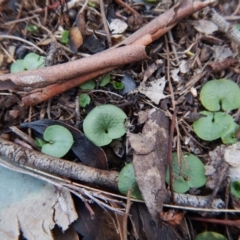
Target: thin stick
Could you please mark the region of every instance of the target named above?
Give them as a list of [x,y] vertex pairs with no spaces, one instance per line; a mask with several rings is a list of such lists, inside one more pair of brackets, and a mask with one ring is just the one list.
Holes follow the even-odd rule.
[[172,120],[171,123],[169,136],[168,149],[168,161],[169,167],[170,183],[170,189],[173,202],[174,202],[174,198],[173,185],[173,176],[172,159],[172,145],[174,130],[176,122],[176,116],[178,109],[178,107],[177,106],[174,110],[174,112],[172,116]]
[[25,43],[35,48],[40,52],[43,54],[46,54],[46,52],[45,52],[40,48],[36,45],[31,42],[19,37],[9,35],[1,34],[0,37],[0,39],[11,39],[24,42]]
[[105,32],[106,32],[106,35],[109,47],[113,46],[112,45],[111,36],[109,31],[109,27],[108,26],[105,12],[103,0],[99,0],[100,5],[100,9],[103,23]]
[[127,233],[128,233],[127,228],[128,218],[131,206],[131,201],[130,197],[132,190],[133,189],[129,189],[127,193],[127,203],[124,215],[123,216],[123,240],[128,240]]

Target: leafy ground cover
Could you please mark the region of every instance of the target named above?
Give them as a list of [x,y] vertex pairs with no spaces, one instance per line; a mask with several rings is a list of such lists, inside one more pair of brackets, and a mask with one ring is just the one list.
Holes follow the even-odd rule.
[[[0,196],[0,239],[196,239],[239,239],[240,154],[239,150],[240,98],[239,52],[240,40],[239,22],[240,16],[240,5],[238,1],[182,1],[96,1],[0,1],[0,169],[1,175]],[[154,20],[163,15],[160,22]],[[27,215],[29,221],[23,221]]]

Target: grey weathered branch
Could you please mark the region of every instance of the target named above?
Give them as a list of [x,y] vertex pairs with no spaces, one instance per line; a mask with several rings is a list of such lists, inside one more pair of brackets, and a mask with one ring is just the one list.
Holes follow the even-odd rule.
[[84,165],[72,162],[65,160],[52,157],[41,153],[34,150],[25,148],[3,139],[0,139],[0,156],[2,156],[17,163],[21,166],[27,166],[58,175],[85,182],[106,187],[117,190],[117,182],[118,172],[114,171],[109,171],[92,168]]
[[[12,162],[17,164],[23,167],[27,166],[34,169],[39,170],[57,175],[59,175],[63,177],[67,177],[84,182],[100,186],[114,190],[117,190],[117,184],[118,172],[114,171],[107,171],[93,168],[76,163],[48,156],[39,152],[19,146],[13,143],[6,140],[0,138],[0,159],[7,159],[8,162]],[[191,207],[202,208],[206,206],[209,200],[209,196],[195,196],[187,194],[181,194],[175,193],[175,204],[182,206],[187,206]],[[215,199],[212,203],[211,207],[215,209],[217,208],[219,209],[224,208],[224,202],[220,199]],[[164,203],[169,203],[171,198],[170,196],[171,192],[168,192],[165,197]],[[15,171],[17,170],[13,167],[12,169],[7,163],[7,167]],[[5,164],[0,164],[2,167]]]

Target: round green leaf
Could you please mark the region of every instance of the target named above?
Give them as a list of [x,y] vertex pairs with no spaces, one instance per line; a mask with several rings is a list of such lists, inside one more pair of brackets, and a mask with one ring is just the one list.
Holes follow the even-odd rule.
[[205,117],[202,117],[195,122],[193,123],[193,127],[194,131],[198,136],[200,138],[204,140],[209,141],[215,140],[221,137],[228,129],[234,125],[234,119],[229,115],[222,112],[218,112],[214,113],[206,111],[202,111],[201,114],[205,115]]
[[211,231],[207,232],[207,231],[200,234],[197,235],[195,239],[196,240],[226,240],[228,239],[224,236],[218,233],[214,232],[209,232]]
[[47,143],[47,142],[39,138],[36,138],[34,142],[35,142],[36,146],[41,147],[45,144]]
[[70,131],[64,127],[59,125],[52,125],[48,127],[47,127],[43,135],[44,140],[48,142],[47,144],[44,144],[41,151],[46,154],[59,158],[63,157],[70,149],[73,143],[74,142],[73,137]]
[[113,87],[118,90],[120,90],[124,88],[124,84],[122,82],[114,81],[113,82]]
[[218,111],[222,108],[224,111],[231,110],[235,109],[240,107],[240,90],[238,85],[232,81],[230,80],[225,79],[221,79],[219,80],[213,80],[206,83],[202,88],[200,94],[200,99],[204,107],[210,111]]
[[61,42],[66,44],[67,43],[69,42],[69,31],[67,30],[63,30],[65,31],[62,31],[60,40]]
[[25,69],[23,64],[23,60],[21,59],[18,60],[11,64],[10,71],[11,73],[15,73],[24,71]]
[[91,90],[95,88],[95,81],[94,80],[90,80],[80,85],[79,87],[84,90]]
[[110,81],[110,74],[109,73],[105,75],[101,80],[99,86],[102,87],[106,86]]
[[237,142],[238,141],[236,137],[236,133],[239,127],[239,125],[235,123],[231,125],[221,136],[222,142],[225,144],[233,144]]
[[84,93],[80,95],[79,100],[79,105],[84,108],[85,107],[90,103],[91,99],[88,94]]
[[121,194],[126,195],[129,189],[132,189],[131,196],[131,197],[139,199],[143,199],[140,191],[136,181],[134,169],[132,162],[124,166],[119,174],[118,179],[118,188]]
[[125,134],[126,130],[124,122],[127,116],[126,115],[121,109],[113,105],[107,104],[105,105],[97,106],[88,114],[83,123],[83,127],[86,137],[96,145],[99,146],[103,146],[109,144],[112,140],[113,139],[119,138]]
[[[172,158],[173,178],[174,176],[173,189],[174,191],[179,193],[183,193],[187,192],[190,188],[197,188],[202,186],[206,183],[205,170],[204,164],[203,164],[199,158],[191,154],[187,153],[183,153],[184,159],[182,159],[181,163],[179,166],[178,160],[177,153],[173,153]],[[166,177],[166,181],[169,185],[170,181],[169,167],[168,166]]]
[[29,70],[34,69],[40,68],[44,67],[45,61],[45,57],[39,56],[38,54],[32,53],[30,53],[26,55],[23,61],[23,64],[25,68]]
[[27,31],[35,33],[37,33],[39,29],[38,26],[32,25],[28,25],[27,27]]
[[230,192],[236,197],[240,199],[240,182],[236,181],[232,182],[231,183],[230,188]]

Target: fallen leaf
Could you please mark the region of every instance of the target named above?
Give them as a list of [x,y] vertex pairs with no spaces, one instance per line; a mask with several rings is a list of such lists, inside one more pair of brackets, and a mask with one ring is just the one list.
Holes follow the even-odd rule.
[[237,143],[227,146],[224,150],[224,160],[230,165],[228,175],[231,181],[240,181],[240,142],[237,142]]
[[172,226],[180,225],[181,222],[184,216],[184,213],[178,213],[174,210],[168,210],[170,211],[162,212],[160,214],[160,218],[165,222]]
[[170,71],[171,78],[172,78],[174,82],[178,82],[182,79],[181,78],[178,74],[180,70],[179,68],[176,68]]
[[212,21],[204,20],[197,20],[192,23],[195,29],[199,32],[206,34],[206,35],[211,34],[216,31],[218,30],[218,26],[213,23]]
[[185,73],[189,72],[190,68],[188,62],[189,61],[183,60],[182,60],[179,66],[179,68],[181,73]]
[[146,204],[149,211],[153,219],[157,222],[159,218],[159,212],[161,211],[164,199],[166,194],[165,183],[166,166],[168,146],[168,139],[169,123],[168,119],[163,112],[154,110],[152,110],[149,115],[149,119],[145,124],[143,128],[142,133],[136,134],[128,133],[129,142],[134,150],[133,158],[133,162],[135,174],[138,185]]
[[69,45],[70,49],[73,53],[77,53],[78,49],[83,43],[83,38],[81,33],[79,29],[77,28],[79,27],[73,27],[70,29],[69,38]]
[[38,239],[51,240],[53,239],[51,231],[56,223],[63,231],[67,230],[70,224],[77,219],[77,214],[74,209],[74,205],[71,196],[69,192],[61,189],[58,189],[52,185],[24,174],[15,172],[2,167],[0,167],[0,183],[1,181],[0,189],[1,193],[0,204],[0,239],[18,239],[21,233],[28,240]]
[[109,212],[100,207],[95,203],[94,204],[90,204],[90,206],[94,214],[95,215],[91,215],[89,211],[81,200],[77,199],[77,203],[76,205],[77,211],[79,214],[79,218],[73,223],[73,227],[83,238],[81,239],[88,240],[103,240],[101,239],[108,240],[120,240],[120,235],[119,231],[116,227],[117,225],[115,215],[113,212]]
[[128,25],[123,21],[119,19],[113,19],[110,24],[111,25],[109,25],[112,32],[112,34],[120,34],[124,32],[128,27]]
[[214,51],[213,56],[215,60],[215,61],[219,61],[227,58],[233,56],[233,53],[229,47],[224,46],[220,46],[214,45],[213,47]]
[[[166,80],[165,76],[163,77],[150,82],[144,83],[146,82],[142,82],[139,87],[134,91],[136,91],[140,92],[145,95],[152,100],[155,104],[159,104],[159,101],[162,99],[166,98],[166,96],[163,92],[164,88],[165,88]],[[151,86],[148,86],[149,85]]]

